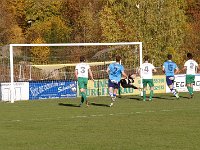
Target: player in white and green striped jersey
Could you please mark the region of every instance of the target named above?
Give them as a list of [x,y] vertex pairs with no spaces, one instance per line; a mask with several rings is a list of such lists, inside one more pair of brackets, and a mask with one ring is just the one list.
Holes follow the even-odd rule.
[[195,82],[195,75],[197,71],[198,68],[199,70],[199,67],[196,61],[192,59],[194,58],[193,57],[191,53],[187,53],[187,58],[189,59],[185,62],[183,70],[186,70],[186,85],[189,92],[191,98],[192,98],[194,94],[192,93],[194,93],[193,90],[193,85]]

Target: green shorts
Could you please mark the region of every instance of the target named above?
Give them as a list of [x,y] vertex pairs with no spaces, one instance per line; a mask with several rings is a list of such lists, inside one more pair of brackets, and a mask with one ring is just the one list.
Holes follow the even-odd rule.
[[186,75],[186,84],[196,83],[195,82],[195,75]]
[[143,86],[143,87],[147,87],[147,85],[148,83],[149,87],[153,87],[154,86],[153,79],[144,79],[142,80]]
[[89,78],[79,77],[78,79],[78,83],[79,89],[87,89],[88,79]]

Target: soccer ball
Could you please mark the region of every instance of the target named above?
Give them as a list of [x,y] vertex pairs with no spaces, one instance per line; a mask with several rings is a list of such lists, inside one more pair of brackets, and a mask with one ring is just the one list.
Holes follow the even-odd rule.
[[74,92],[76,92],[76,87],[72,87],[71,90]]

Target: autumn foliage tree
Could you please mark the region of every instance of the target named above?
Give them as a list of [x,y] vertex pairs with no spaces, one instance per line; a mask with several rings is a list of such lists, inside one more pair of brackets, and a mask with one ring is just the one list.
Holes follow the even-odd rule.
[[[2,0],[0,3],[0,16],[0,39],[1,45],[12,43],[30,43],[37,42],[37,39],[42,39],[42,42],[51,43],[68,43],[91,42],[120,42],[139,41],[143,42],[143,53],[149,55],[156,65],[160,66],[166,58],[167,53],[172,53],[174,56],[174,60],[179,64],[183,63],[185,54],[189,51],[192,51],[197,57],[199,53],[199,48],[200,38],[199,34],[200,29],[199,4],[199,0],[139,0],[71,0]],[[132,51],[124,48],[121,54],[129,60],[134,58],[130,56]],[[81,55],[82,51],[75,50]],[[52,54],[46,53],[49,56],[53,56]],[[126,57],[123,51],[126,51]]]
[[[49,47],[42,47],[38,46],[36,47],[32,47],[31,50],[31,62],[34,64],[44,64],[48,63],[49,59],[50,51]],[[41,37],[36,39],[33,41],[33,44],[41,44],[46,42],[44,41]]]

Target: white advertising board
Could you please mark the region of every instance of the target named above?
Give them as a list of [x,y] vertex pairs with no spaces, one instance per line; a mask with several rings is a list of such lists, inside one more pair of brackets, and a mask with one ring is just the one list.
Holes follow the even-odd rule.
[[[178,74],[180,75],[175,75],[175,81],[174,85],[176,89],[180,92],[188,92],[185,81],[185,74]],[[200,74],[198,74],[195,76],[194,91],[200,91]],[[171,92],[170,90],[167,86],[166,84],[166,93],[170,93]]]
[[[15,82],[14,85],[14,99],[15,101],[24,100],[28,100],[29,98],[29,83],[27,82]],[[8,83],[1,83],[1,92],[0,96],[2,101],[10,101],[11,99],[10,94],[11,96],[10,91],[11,93],[10,85],[12,84]]]

